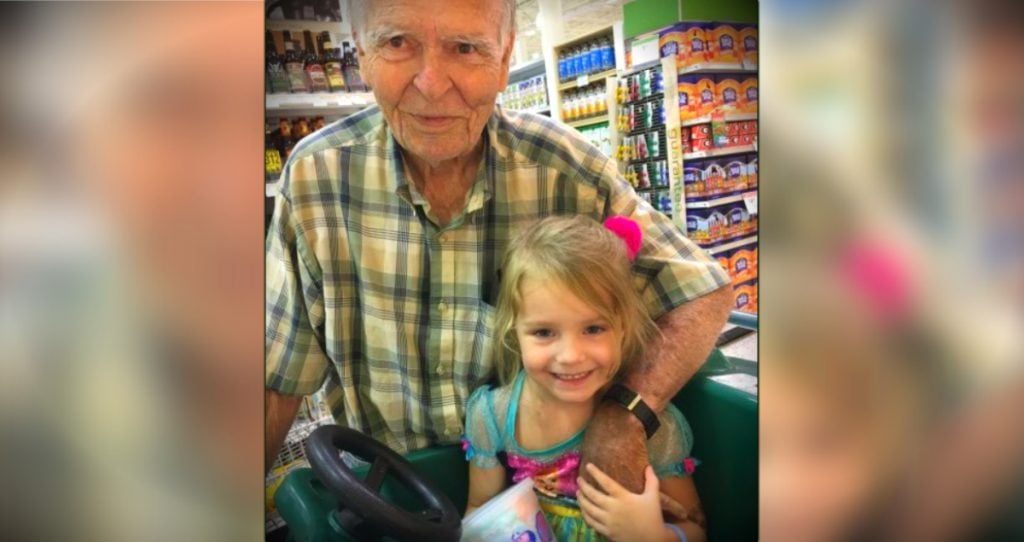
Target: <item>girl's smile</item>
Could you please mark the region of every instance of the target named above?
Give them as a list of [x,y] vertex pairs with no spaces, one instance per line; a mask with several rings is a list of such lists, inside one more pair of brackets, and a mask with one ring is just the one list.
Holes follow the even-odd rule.
[[514,326],[521,349],[524,368],[540,400],[574,403],[590,401],[611,378],[621,362],[621,336],[595,309],[572,293],[568,288],[551,281],[539,281],[525,276],[520,285],[522,304]]

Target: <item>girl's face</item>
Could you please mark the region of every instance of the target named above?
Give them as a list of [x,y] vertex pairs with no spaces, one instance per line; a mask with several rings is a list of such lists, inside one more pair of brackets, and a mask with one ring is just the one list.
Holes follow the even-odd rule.
[[550,281],[540,281],[527,277],[519,284],[522,301],[516,320],[515,331],[518,339],[527,376],[537,385],[536,390],[544,395],[543,399],[574,403],[591,401],[595,395],[610,379],[621,360],[621,333],[588,304],[560,285]]

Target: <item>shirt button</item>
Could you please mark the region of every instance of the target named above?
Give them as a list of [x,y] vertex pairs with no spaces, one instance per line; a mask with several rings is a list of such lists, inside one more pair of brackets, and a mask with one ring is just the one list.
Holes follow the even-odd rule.
[[444,243],[448,241],[449,237],[448,234],[441,234],[439,237],[440,242]]
[[445,367],[441,366],[437,368],[436,373],[439,375],[443,376],[447,374],[447,371]]
[[447,304],[444,302],[440,302],[438,305],[438,310],[443,313],[447,310]]

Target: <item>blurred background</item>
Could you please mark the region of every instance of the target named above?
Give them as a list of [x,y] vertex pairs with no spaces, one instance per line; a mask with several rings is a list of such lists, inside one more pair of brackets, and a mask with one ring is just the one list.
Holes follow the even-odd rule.
[[1024,6],[1018,2],[923,2],[763,0],[761,4],[761,220],[760,517],[762,540],[1018,540],[1024,538],[1024,426],[1018,418],[1024,407],[1021,337],[1024,294]]
[[[1021,346],[1024,286],[1024,14],[1018,1],[764,0],[760,3],[761,157],[761,271],[760,280],[761,538],[765,540],[1024,540],[1024,377]],[[262,382],[263,188],[251,180],[261,175],[263,98],[263,3],[153,3],[149,4],[1,4],[0,9],[0,385],[0,475],[5,481],[0,529],[11,539],[257,540],[263,533]]]

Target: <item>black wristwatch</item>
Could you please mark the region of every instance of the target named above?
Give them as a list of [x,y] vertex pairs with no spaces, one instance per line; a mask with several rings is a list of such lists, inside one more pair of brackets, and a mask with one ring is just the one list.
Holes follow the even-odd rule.
[[620,383],[615,383],[605,392],[604,399],[610,399],[622,406],[640,420],[644,427],[647,438],[650,439],[661,425],[656,414],[643,400],[641,396]]

